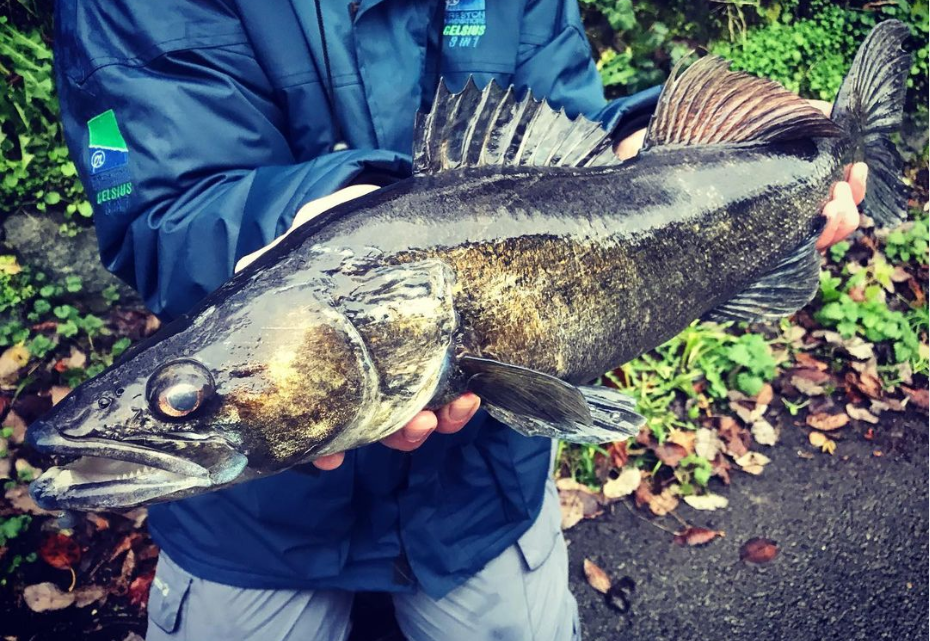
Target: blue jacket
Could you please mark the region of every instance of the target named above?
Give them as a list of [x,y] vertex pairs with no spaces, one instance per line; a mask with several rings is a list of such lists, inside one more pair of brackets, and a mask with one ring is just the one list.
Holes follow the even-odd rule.
[[[443,8],[434,1],[382,0],[324,0],[322,21],[310,0],[289,3],[252,0],[58,0],[55,43],[59,93],[69,147],[94,206],[102,259],[108,268],[140,292],[151,310],[167,320],[182,313],[229,277],[236,260],[287,230],[299,206],[358,180],[387,182],[408,176],[414,112],[429,105],[440,74],[456,90],[472,75],[481,86],[491,80],[530,89],[573,114],[581,113],[627,131],[645,125],[657,97],[655,90],[607,103],[574,0],[447,0]],[[524,536],[539,511],[549,464],[550,440],[525,438],[482,413],[457,435],[435,435],[409,455],[376,444],[349,453],[339,470],[318,473],[311,467],[150,509],[150,523],[154,538],[181,567],[202,578],[243,587],[332,588],[400,591],[419,588],[439,598],[517,541],[531,567],[545,559],[557,533]],[[339,141],[349,149],[333,151]]]

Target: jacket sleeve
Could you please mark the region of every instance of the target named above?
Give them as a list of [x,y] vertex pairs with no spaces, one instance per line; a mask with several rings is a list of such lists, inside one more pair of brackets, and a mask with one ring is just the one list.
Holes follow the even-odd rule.
[[85,74],[69,61],[81,58],[82,41],[71,34],[67,50],[58,49],[58,86],[67,143],[94,208],[101,257],[106,267],[139,291],[150,310],[166,318],[177,317],[229,278],[238,258],[265,245],[288,228],[300,205],[344,187],[366,170],[393,176],[409,173],[409,159],[390,151],[350,150],[327,154],[299,163],[287,142],[285,118],[272,99],[273,90],[246,42],[171,51],[142,62],[132,57],[97,60]]
[[570,115],[580,113],[591,119],[600,121],[619,140],[636,130],[646,126],[654,110],[661,90],[659,86],[608,102],[604,96],[602,80],[592,58],[590,45],[584,31],[577,0],[529,0],[525,10],[515,82],[516,86],[529,86],[537,96],[545,96],[554,104],[565,108]]

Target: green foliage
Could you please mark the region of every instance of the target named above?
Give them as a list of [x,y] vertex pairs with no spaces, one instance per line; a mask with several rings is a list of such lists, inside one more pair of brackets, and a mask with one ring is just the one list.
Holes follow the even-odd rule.
[[711,51],[733,60],[735,67],[775,80],[806,97],[832,101],[857,49],[870,29],[883,20],[894,18],[904,21],[924,45],[915,55],[909,83],[911,107],[923,104],[927,89],[927,53],[928,17],[926,0],[911,2],[869,3],[868,9],[821,0],[806,2],[788,0],[772,4],[769,13],[771,17],[766,23],[747,30],[734,41],[719,41],[712,44]]
[[887,262],[877,254],[868,268],[858,271],[846,280],[823,271],[821,275],[820,300],[824,305],[814,313],[814,318],[825,327],[834,329],[846,338],[859,336],[873,343],[888,342],[891,347],[891,358],[893,363],[908,363],[915,372],[926,372],[928,368],[926,352],[920,341],[919,330],[926,321],[926,302],[921,308],[899,311],[889,307],[886,297],[886,289],[893,289],[883,282],[887,276]]
[[[749,395],[757,394],[765,383],[773,380],[777,372],[777,365],[770,341],[758,334],[733,335],[720,325],[695,322],[680,334],[655,350],[640,357],[607,374],[607,378],[637,400],[637,409],[647,418],[647,425],[659,442],[663,442],[673,428],[694,429],[701,396],[699,383],[704,382],[707,396],[718,399],[724,399],[731,388]],[[681,412],[680,405],[684,398],[687,412]]]
[[903,226],[890,232],[885,239],[885,255],[893,261],[903,263],[914,261],[922,265],[928,265],[928,240],[930,240],[930,223],[926,214],[924,214],[911,224]]
[[0,97],[0,209],[8,212],[27,205],[41,211],[51,207],[64,209],[66,215],[90,216],[91,210],[76,175],[76,168],[69,159],[64,140],[57,101],[54,96],[51,50],[40,27],[34,27],[23,30],[15,28],[6,17],[0,17],[0,70],[7,88]]
[[30,515],[15,515],[13,516],[0,516],[0,547],[4,547],[11,540],[21,535],[27,530],[32,519]]

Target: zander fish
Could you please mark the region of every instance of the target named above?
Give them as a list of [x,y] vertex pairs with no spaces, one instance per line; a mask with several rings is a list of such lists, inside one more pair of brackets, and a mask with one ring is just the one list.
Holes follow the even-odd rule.
[[423,407],[436,407],[467,389],[479,394],[487,411],[521,433],[585,442],[607,442],[632,436],[643,423],[631,400],[614,390],[585,383],[671,338],[696,318],[755,321],[788,315],[806,304],[817,290],[820,259],[814,247],[830,188],[853,160],[865,159],[871,168],[866,210],[885,226],[901,221],[906,201],[899,180],[901,163],[889,136],[899,129],[909,58],[901,48],[908,29],[900,22],[885,22],[868,35],[839,92],[832,120],[774,82],[731,71],[724,60],[708,55],[667,81],[639,156],[622,163],[613,156],[611,138],[600,126],[491,85],[480,91],[472,82],[456,95],[441,86],[430,113],[417,117],[413,177],[336,208],[309,222],[162,331],[128,351],[115,365],[79,387],[27,431],[30,444],[47,453],[80,457],[75,463],[47,470],[31,487],[43,508],[106,509],[174,499],[269,475],[327,454],[370,444],[399,429]]

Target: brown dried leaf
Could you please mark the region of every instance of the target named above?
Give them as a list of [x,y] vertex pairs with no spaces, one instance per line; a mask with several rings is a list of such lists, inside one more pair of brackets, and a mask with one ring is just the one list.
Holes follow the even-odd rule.
[[694,452],[707,460],[713,460],[724,447],[724,443],[717,435],[717,433],[707,428],[699,428],[695,433]]
[[724,531],[717,531],[699,527],[689,527],[675,534],[673,542],[681,546],[698,546],[706,544],[718,537],[724,537]]
[[583,564],[584,573],[590,586],[602,594],[607,594],[611,587],[611,581],[607,573],[593,562],[585,558]]
[[26,586],[23,592],[23,597],[26,604],[30,609],[36,612],[42,612],[63,609],[73,604],[76,598],[74,593],[64,592],[53,583],[49,582],[45,582],[33,585]]
[[21,513],[27,513],[35,515],[50,515],[55,513],[41,508],[34,502],[28,491],[28,486],[24,485],[16,485],[5,492],[5,497],[12,507],[17,511]]
[[800,352],[795,355],[796,362],[802,367],[822,371],[826,371],[828,368],[828,364],[816,359],[807,353]]
[[654,451],[656,455],[662,463],[671,467],[676,467],[682,458],[688,454],[686,449],[681,445],[667,441],[662,445],[656,447]]
[[777,555],[779,550],[776,542],[769,539],[757,537],[750,539],[743,544],[740,549],[740,559],[745,562],[760,564],[772,561]]
[[653,495],[648,504],[651,511],[658,516],[663,516],[676,508],[679,502],[678,495],[678,487],[673,485],[666,488],[658,495]]
[[771,423],[764,419],[760,419],[752,424],[751,433],[755,441],[761,445],[772,446],[776,444],[778,440],[778,434],[775,428]]
[[791,376],[789,383],[799,392],[807,396],[817,396],[826,394],[826,388],[806,378],[798,376]]
[[928,405],[930,405],[930,394],[926,388],[918,389],[902,386],[902,389],[913,404],[924,410],[928,410]]
[[695,451],[696,432],[689,430],[676,429],[670,430],[667,440],[672,443],[682,446],[686,451],[688,455]]
[[867,409],[858,407],[850,403],[846,405],[846,414],[852,419],[867,422],[872,424],[876,424],[879,422],[879,418],[870,413]]
[[5,380],[13,378],[28,362],[30,357],[30,352],[24,345],[14,345],[4,350],[0,356],[0,380]]
[[597,496],[589,489],[571,479],[559,479],[557,486],[563,481],[562,486],[570,489],[559,489],[560,506],[562,515],[561,526],[563,530],[569,529],[585,518],[593,518],[601,513],[601,506]]
[[691,495],[684,497],[684,501],[693,508],[698,510],[711,511],[728,507],[728,499],[723,496],[709,493],[702,495]]
[[62,400],[71,392],[71,388],[66,386],[52,386],[49,391],[49,392],[53,406],[58,404]]
[[809,426],[822,431],[832,431],[840,428],[848,424],[850,418],[846,413],[838,414],[830,414],[826,412],[818,412],[807,416],[806,421]]
[[615,500],[632,494],[640,484],[642,476],[639,470],[633,467],[623,468],[617,478],[608,480],[604,485],[602,491],[605,498],[609,500]]
[[84,514],[86,520],[92,524],[96,531],[108,530],[110,526],[109,520],[102,516],[94,512],[88,512]]
[[754,475],[758,475],[762,473],[764,466],[768,464],[771,460],[766,456],[757,452],[748,452],[735,460],[743,471]]
[[759,393],[757,394],[755,399],[757,404],[766,406],[770,405],[774,395],[774,391],[772,387],[769,383],[765,383]]
[[737,458],[747,453],[750,443],[750,433],[738,425],[735,420],[730,417],[720,417],[720,425],[718,432],[720,438],[724,443],[726,447],[726,452],[735,458]]
[[72,592],[75,598],[74,603],[78,608],[82,608],[94,603],[104,603],[109,593],[105,587],[98,585],[89,585],[77,589]]
[[43,560],[51,566],[57,569],[66,569],[74,567],[80,561],[81,555],[81,550],[79,545],[69,536],[64,535],[60,533],[54,533],[47,536],[39,547],[38,554]]

